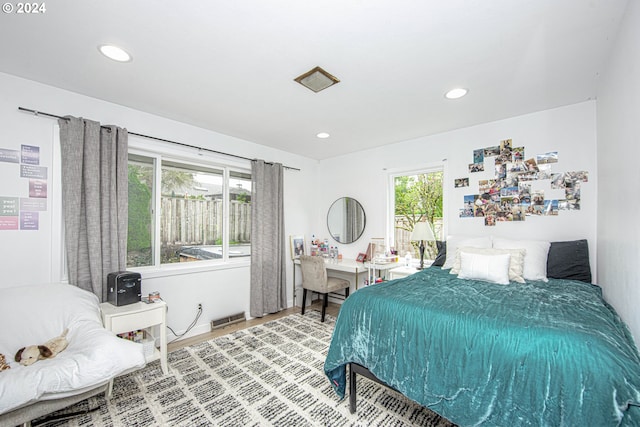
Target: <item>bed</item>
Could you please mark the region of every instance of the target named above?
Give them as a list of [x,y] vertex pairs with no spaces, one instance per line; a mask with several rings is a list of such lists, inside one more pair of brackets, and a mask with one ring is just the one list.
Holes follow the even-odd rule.
[[[109,381],[119,374],[145,365],[143,346],[116,337],[102,326],[98,298],[91,293],[67,284],[48,284],[33,286],[23,286],[3,289],[0,301],[0,323],[2,327],[0,334],[0,354],[4,354],[11,368],[0,372],[0,425],[17,425],[65,407],[106,390]],[[27,345],[40,344],[61,334],[68,327],[68,347],[52,359],[41,360],[29,366],[24,366],[12,361],[18,349]]]
[[[459,425],[568,425],[640,425],[640,357],[628,329],[612,308],[604,301],[599,287],[582,281],[551,278],[543,280],[527,280],[501,285],[483,280],[463,279],[440,267],[430,267],[411,276],[360,289],[345,301],[339,313],[324,369],[339,397],[345,397],[347,366],[354,381],[358,372],[392,388]],[[355,408],[354,384],[350,395],[353,412]]]

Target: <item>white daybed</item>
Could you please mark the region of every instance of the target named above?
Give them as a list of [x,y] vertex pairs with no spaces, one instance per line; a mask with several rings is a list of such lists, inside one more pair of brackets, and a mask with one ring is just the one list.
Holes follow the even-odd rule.
[[[23,286],[0,289],[0,353],[4,354],[11,368],[0,372],[0,425],[14,425],[21,424],[105,391],[110,380],[125,371],[145,366],[145,360],[142,345],[117,338],[103,327],[99,309],[99,299],[93,294],[68,284],[48,284],[33,286]],[[27,368],[13,361],[15,354],[22,347],[41,344],[61,334],[65,328],[69,329],[67,337],[69,344],[65,350],[52,359],[40,360]]]

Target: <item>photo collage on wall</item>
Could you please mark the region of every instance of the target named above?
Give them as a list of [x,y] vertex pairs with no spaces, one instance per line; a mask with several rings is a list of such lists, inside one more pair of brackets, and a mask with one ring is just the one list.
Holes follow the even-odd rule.
[[[588,182],[588,171],[554,172],[553,168],[558,162],[558,151],[548,152],[526,159],[524,147],[513,147],[511,139],[501,140],[499,145],[473,150],[473,162],[468,165],[468,173],[484,172],[486,167],[492,163],[495,165],[494,179],[478,179],[478,194],[465,195],[459,217],[464,218],[483,217],[485,226],[495,226],[497,222],[512,221],[524,221],[527,216],[557,216],[560,210],[580,210],[580,189],[582,183]],[[545,198],[544,189],[532,189],[532,181],[549,180],[551,190],[564,190],[565,195],[563,199]],[[469,177],[454,179],[454,188],[469,187]]]

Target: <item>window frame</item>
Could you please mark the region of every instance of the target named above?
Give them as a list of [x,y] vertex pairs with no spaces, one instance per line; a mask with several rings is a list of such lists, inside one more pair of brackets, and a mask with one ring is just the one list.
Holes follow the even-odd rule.
[[402,176],[425,174],[439,172],[443,172],[443,179],[442,222],[442,236],[435,236],[437,240],[446,240],[448,229],[447,198],[448,194],[446,182],[448,182],[447,164],[445,158],[444,161],[428,163],[421,167],[407,168],[388,170],[387,175],[387,203],[386,234],[390,247],[395,247],[395,178]]
[[[147,277],[162,277],[172,275],[233,268],[246,267],[250,265],[251,256],[230,258],[229,233],[229,217],[230,209],[229,182],[231,171],[251,175],[251,168],[233,161],[227,162],[209,155],[205,156],[202,152],[195,154],[187,153],[180,151],[156,149],[152,150],[134,143],[130,139],[128,154],[152,159],[154,167],[152,197],[152,237],[153,265],[147,266],[127,266],[128,270],[142,273]],[[200,260],[196,262],[161,264],[159,243],[160,231],[160,223],[159,218],[161,206],[161,187],[162,161],[207,169],[218,169],[222,171],[224,199],[223,197],[222,224],[224,232],[222,238],[222,259]]]

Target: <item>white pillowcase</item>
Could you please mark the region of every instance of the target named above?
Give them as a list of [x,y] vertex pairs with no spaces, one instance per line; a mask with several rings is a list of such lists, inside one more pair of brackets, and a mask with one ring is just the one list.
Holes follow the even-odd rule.
[[441,269],[451,269],[455,262],[457,250],[458,247],[492,248],[492,240],[491,236],[478,237],[458,236],[447,236],[446,255],[445,262]]
[[507,249],[485,248],[463,247],[458,247],[457,252],[456,259],[450,273],[453,274],[459,274],[461,267],[460,253],[465,253],[489,255],[496,255],[507,254],[511,255],[509,267],[509,280],[521,283],[525,283],[523,276],[524,262],[526,251],[525,249]]
[[550,245],[549,241],[526,240],[515,240],[499,238],[493,238],[493,247],[501,249],[515,249],[522,248],[526,250],[524,261],[523,277],[527,280],[537,280],[548,281],[547,276],[547,259]]
[[458,278],[463,279],[470,279],[487,281],[504,285],[509,285],[509,266],[511,255],[509,254],[489,255],[460,252],[461,266]]

